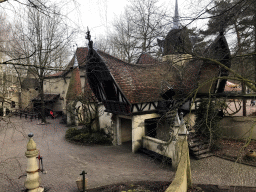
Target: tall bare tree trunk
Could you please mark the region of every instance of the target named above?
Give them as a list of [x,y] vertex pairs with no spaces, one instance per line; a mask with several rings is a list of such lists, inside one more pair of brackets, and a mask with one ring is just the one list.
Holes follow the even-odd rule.
[[18,107],[20,111],[22,108],[22,103],[21,94],[21,90],[19,90],[18,95]]
[[[247,100],[245,99],[243,99],[243,116],[246,116],[246,104]],[[245,95],[246,93],[246,87],[244,82],[242,82],[242,94]]]
[[43,85],[43,81],[40,80],[40,84],[39,82],[40,86],[39,91],[40,91],[41,105],[41,119],[42,117],[41,121],[42,123],[46,123],[46,119],[45,108],[45,101],[44,96]]
[[254,52],[255,54],[253,55],[254,65],[254,71],[255,69],[254,76],[255,74],[254,79],[255,77],[254,81],[256,82],[256,55],[255,56],[256,53],[256,3],[254,3],[254,15],[253,19],[254,29]]

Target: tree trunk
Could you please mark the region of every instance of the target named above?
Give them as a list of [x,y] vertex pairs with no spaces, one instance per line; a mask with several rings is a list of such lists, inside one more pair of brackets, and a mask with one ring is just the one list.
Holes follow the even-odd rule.
[[95,115],[96,127],[97,131],[100,131],[99,115],[99,107],[98,103],[95,103]]
[[255,54],[253,55],[254,65],[254,71],[255,69],[254,76],[255,74],[254,79],[255,77],[254,81],[256,82],[256,55],[255,56],[256,53],[256,3],[254,3],[254,8],[253,6],[254,10],[253,22],[254,30],[254,52]]
[[[234,24],[237,37],[238,49],[238,54],[240,55],[242,53],[241,38],[239,32],[237,23]],[[241,62],[239,62],[241,65],[241,73],[243,77],[245,73],[244,68],[244,63],[243,59],[240,58],[239,61]],[[243,99],[243,116],[246,116],[246,99]],[[242,83],[242,94],[245,95],[246,93],[246,88],[245,83],[244,81],[240,82]]]
[[[247,100],[243,98],[243,116],[246,116],[246,102]],[[242,81],[242,95],[245,95],[246,93],[246,88],[245,83],[246,82]],[[241,59],[242,69],[242,74],[244,77],[244,63]]]
[[41,121],[42,123],[46,123],[46,118],[45,109],[44,94],[43,87],[43,83],[44,82],[40,81],[40,90],[41,104],[41,119],[42,117]]
[[22,105],[21,94],[21,89],[18,93],[18,107],[20,111],[22,109]]
[[[246,116],[246,101],[248,100],[244,99],[243,100],[243,116]],[[242,94],[245,95],[246,93],[246,87],[244,82],[242,82]]]

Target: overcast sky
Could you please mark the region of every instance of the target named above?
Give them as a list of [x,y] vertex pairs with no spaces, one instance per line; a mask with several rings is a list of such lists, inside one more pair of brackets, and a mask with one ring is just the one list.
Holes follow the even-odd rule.
[[[108,30],[111,30],[111,26],[115,17],[119,15],[124,11],[124,7],[129,4],[129,0],[76,0],[76,2],[73,2],[74,9],[72,11],[69,15],[69,17],[75,25],[80,32],[79,36],[76,40],[77,46],[85,46],[86,42],[84,37],[87,30],[87,25],[91,32],[92,38],[97,41],[98,38],[107,34]],[[179,13],[183,20],[187,20],[182,22],[183,23],[190,21],[185,18],[189,19],[194,17],[205,11],[205,7],[212,1],[210,0],[178,0]],[[174,16],[175,0],[159,0],[159,4],[163,4],[167,7],[170,14]],[[188,27],[200,27],[206,24],[206,20],[201,20],[193,23]],[[208,5],[212,6],[213,4]]]
[[[53,0],[51,1],[59,2],[62,10],[63,14],[67,15],[67,17],[70,27],[74,28],[80,32],[74,42],[76,44],[79,46],[87,46],[87,40],[85,40],[86,31],[88,26],[91,32],[92,37],[94,41],[102,37],[102,36],[106,36],[112,25],[114,19],[120,15],[124,10],[125,6],[129,4],[129,0]],[[209,8],[213,6],[212,0],[178,0],[179,12],[180,17],[181,15],[181,22],[183,25],[191,21],[191,19],[196,17],[205,11],[206,5]],[[15,4],[13,0],[8,0],[10,1],[0,4],[0,6],[6,6],[4,10],[10,19],[14,19],[12,12],[20,12],[19,5]],[[175,2],[177,0],[159,0],[159,4],[164,4],[171,16],[174,16]],[[192,24],[188,26],[188,28],[195,27],[199,27],[201,28],[206,25],[207,21],[205,20],[199,20],[196,22],[192,22]],[[203,18],[205,15],[202,15]]]

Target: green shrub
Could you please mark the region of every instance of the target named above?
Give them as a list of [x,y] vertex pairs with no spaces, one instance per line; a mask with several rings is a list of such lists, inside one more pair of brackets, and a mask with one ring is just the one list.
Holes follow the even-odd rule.
[[71,139],[75,136],[81,133],[81,131],[76,128],[71,128],[67,130],[65,136],[66,139]]
[[66,133],[65,138],[72,141],[80,143],[89,144],[99,144],[103,145],[108,144],[106,145],[112,144],[112,137],[107,134],[102,129],[98,131],[92,130],[92,132],[89,132],[88,129],[83,129],[85,128],[79,129],[75,128],[71,128],[66,131]]
[[106,132],[102,131],[104,132],[100,131],[99,132],[95,132],[91,134],[91,139],[94,144],[111,144],[112,142],[112,141],[111,137],[104,133]]
[[89,142],[90,144],[90,135],[89,134],[81,133],[73,137],[72,138],[73,141],[82,142],[82,143],[85,142]]

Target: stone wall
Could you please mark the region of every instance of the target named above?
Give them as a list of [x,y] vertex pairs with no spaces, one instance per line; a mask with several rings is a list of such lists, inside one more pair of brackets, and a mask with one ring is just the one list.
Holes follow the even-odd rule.
[[27,109],[31,109],[33,108],[32,99],[36,97],[37,97],[38,93],[39,94],[37,90],[36,92],[36,90],[32,88],[27,90],[22,90],[21,95],[21,105],[22,109],[29,108]]
[[162,141],[162,140],[146,136],[143,136],[143,148],[147,149],[154,152],[170,158],[174,161],[175,157],[175,149],[176,141],[172,141],[171,143],[165,142],[167,141]]
[[142,137],[145,136],[145,119],[150,119],[159,117],[159,114],[153,113],[152,114],[136,115],[132,117],[132,150],[133,152],[137,152],[140,147],[142,147]]
[[112,119],[111,121],[112,114],[107,112],[105,112],[105,108],[103,104],[100,104],[99,107],[99,120],[100,128],[110,129],[112,126]]
[[56,107],[54,104],[54,111],[61,111],[66,114],[66,95],[69,83],[70,78],[66,78],[66,79],[59,77],[60,78],[45,79],[44,86],[44,93],[47,94],[60,94],[60,98],[62,98],[62,100],[60,100],[56,103]]
[[230,138],[235,138],[239,139],[248,138],[251,129],[251,137],[252,139],[256,139],[256,127],[252,125],[256,125],[256,117],[241,117],[235,116],[233,117],[225,117],[220,121],[220,125],[222,129],[223,133],[223,136]]

